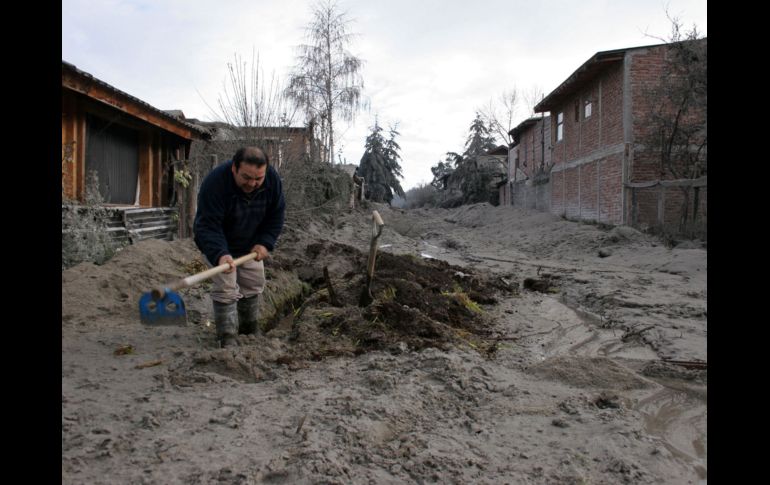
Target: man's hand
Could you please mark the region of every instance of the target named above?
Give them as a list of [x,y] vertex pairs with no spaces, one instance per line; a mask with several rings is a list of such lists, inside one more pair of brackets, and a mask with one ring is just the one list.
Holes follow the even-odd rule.
[[233,261],[233,259],[231,255],[227,254],[222,256],[219,259],[218,265],[226,264],[226,263],[230,265],[230,269],[229,269],[223,272],[226,274],[232,273],[235,269],[236,267]]
[[255,259],[257,261],[261,261],[267,258],[268,256],[268,251],[266,247],[262,245],[256,244],[251,250],[251,252],[258,254],[257,255]]

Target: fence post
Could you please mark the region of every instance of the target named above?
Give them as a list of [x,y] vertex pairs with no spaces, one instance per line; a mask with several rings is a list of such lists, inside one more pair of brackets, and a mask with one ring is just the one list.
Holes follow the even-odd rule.
[[695,225],[697,221],[698,209],[700,197],[699,196],[699,191],[700,187],[696,186],[694,186],[694,191],[693,196],[694,200],[693,215],[693,224]]
[[197,194],[199,186],[199,174],[197,172],[193,172],[188,193],[189,191],[189,198],[188,205],[189,209],[188,214],[188,234],[191,238],[192,234],[192,229],[194,225],[194,220],[197,210]]
[[187,217],[186,202],[187,192],[182,185],[175,181],[174,183],[177,187],[177,196],[178,218],[177,222],[178,226],[178,234],[180,239],[186,238],[186,225]]
[[665,221],[665,186],[662,184],[660,184],[658,189],[657,206],[657,223],[662,229]]

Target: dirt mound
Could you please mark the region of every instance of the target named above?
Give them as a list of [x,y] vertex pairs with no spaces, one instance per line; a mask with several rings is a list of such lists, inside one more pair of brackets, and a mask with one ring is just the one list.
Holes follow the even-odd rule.
[[134,322],[137,310],[136,306],[141,294],[155,287],[175,280],[186,275],[192,267],[197,268],[201,265],[198,252],[191,240],[169,241],[149,239],[127,247],[103,265],[96,265],[92,263],[81,263],[62,272],[62,318],[63,324],[93,325]]
[[[360,306],[360,296],[365,287],[365,274],[366,255],[352,246],[326,241],[306,245],[304,259],[292,254],[291,258],[277,257],[274,264],[282,269],[294,267],[299,277],[313,288],[311,295],[294,311],[271,325],[271,330],[279,333],[288,331],[295,346],[291,351],[292,361],[303,359],[317,360],[326,356],[355,355],[372,350],[405,351],[430,347],[445,348],[452,344],[464,344],[490,353],[494,347],[489,319],[481,306],[497,303],[496,295],[515,293],[519,287],[509,279],[476,274],[444,262],[382,252],[378,254],[374,281],[371,286],[372,304],[364,307]],[[329,277],[328,282],[324,274],[324,267]]]

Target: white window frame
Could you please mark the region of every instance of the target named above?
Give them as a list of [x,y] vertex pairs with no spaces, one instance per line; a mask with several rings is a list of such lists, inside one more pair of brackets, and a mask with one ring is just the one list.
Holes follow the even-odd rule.
[[592,114],[592,102],[589,98],[584,101],[584,119],[585,119],[589,118]]
[[556,141],[558,142],[562,140],[563,138],[564,114],[564,111],[557,113],[556,126]]

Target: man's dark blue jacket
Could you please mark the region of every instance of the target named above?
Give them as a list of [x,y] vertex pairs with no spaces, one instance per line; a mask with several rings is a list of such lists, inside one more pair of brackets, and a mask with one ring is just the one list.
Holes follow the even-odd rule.
[[200,188],[197,204],[197,211],[194,222],[194,242],[212,265],[217,265],[221,256],[228,254],[235,258],[245,255],[257,244],[265,246],[269,251],[273,250],[284,223],[285,205],[281,179],[273,166],[268,166],[265,179],[261,187],[248,194],[242,191],[236,184],[231,169],[233,162],[230,160],[213,169],[205,178]]

